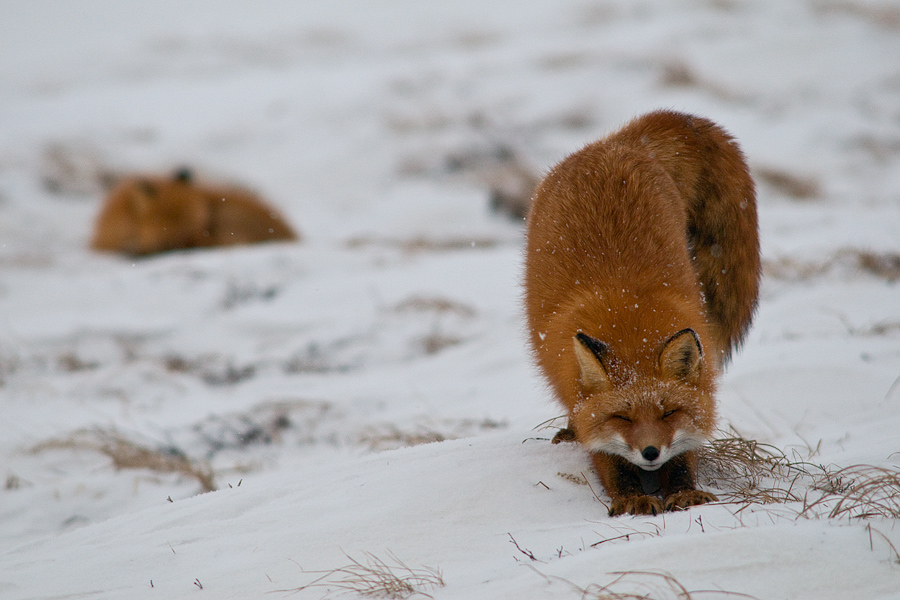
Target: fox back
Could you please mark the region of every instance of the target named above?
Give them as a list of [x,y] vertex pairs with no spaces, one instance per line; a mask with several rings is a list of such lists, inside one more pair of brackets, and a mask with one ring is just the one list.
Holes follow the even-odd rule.
[[[560,403],[568,410],[570,433],[591,452],[602,481],[615,500],[622,485],[614,480],[625,467],[614,456],[644,471],[655,471],[676,457],[692,472],[693,450],[712,433],[715,423],[715,385],[720,370],[745,335],[756,306],[759,276],[759,252],[754,188],[742,154],[732,138],[709,120],[662,110],[638,118],[618,132],[571,155],[555,167],[538,186],[528,219],[524,290],[530,343],[537,363]],[[667,495],[693,489],[693,482],[678,482]],[[639,508],[619,512],[648,512]]]
[[170,177],[138,176],[125,178],[109,194],[97,219],[91,245],[94,250],[121,252],[134,255],[143,255],[178,249],[254,243],[268,241],[297,239],[297,235],[281,216],[252,192],[236,186],[214,186],[195,183],[189,172],[183,170]]

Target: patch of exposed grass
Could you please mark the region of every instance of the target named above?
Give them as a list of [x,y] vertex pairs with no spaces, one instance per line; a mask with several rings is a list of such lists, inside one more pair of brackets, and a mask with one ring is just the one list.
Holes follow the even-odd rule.
[[[775,446],[748,439],[733,431],[723,432],[698,450],[698,479],[701,486],[714,488],[721,502],[742,505],[740,510],[754,504],[800,504],[798,516],[809,518],[900,518],[900,468],[868,465],[858,465],[842,468],[832,465],[817,464],[796,456],[791,457]],[[577,483],[575,476],[558,473],[560,477]],[[537,427],[550,427],[552,419]]]
[[842,267],[892,282],[900,281],[900,253],[894,252],[877,252],[855,248],[844,248],[834,253],[831,257],[819,262],[803,261],[790,258],[763,261],[763,271],[766,276],[782,279],[807,279],[824,274],[836,267]]
[[500,244],[499,240],[489,238],[471,238],[467,237],[436,239],[417,237],[408,239],[380,238],[362,236],[353,238],[346,242],[346,246],[351,249],[357,249],[373,247],[379,247],[391,249],[396,249],[408,254],[415,254],[425,252],[442,252],[475,249],[483,249],[492,248]]
[[892,282],[900,280],[900,253],[878,253],[866,251],[859,251],[856,255],[857,264],[860,269],[868,273]]
[[557,581],[567,584],[581,594],[582,600],[696,600],[700,598],[724,599],[737,598],[757,600],[755,596],[742,593],[723,590],[690,590],[670,573],[663,571],[642,571],[638,570],[608,573],[612,580],[605,584],[592,584],[582,587],[567,579],[559,577],[545,575],[530,565],[528,566],[548,581]]
[[821,193],[819,182],[813,177],[799,175],[774,167],[756,167],[753,172],[757,179],[785,195],[796,200],[808,200],[818,197]]
[[842,468],[831,465],[821,465],[797,458],[791,458],[774,446],[759,443],[731,433],[714,440],[700,450],[699,475],[704,484],[725,491],[720,496],[723,501],[741,504],[801,503],[800,516],[811,518],[900,518],[900,468],[859,465]]
[[506,423],[489,419],[477,420],[463,419],[461,420],[444,420],[438,423],[420,423],[413,426],[401,427],[391,423],[371,424],[364,429],[353,442],[363,444],[376,451],[412,446],[455,439],[473,434],[480,431],[490,431],[506,427]]
[[429,567],[414,568],[409,566],[392,553],[388,552],[388,559],[384,560],[370,553],[364,553],[364,559],[360,560],[345,554],[350,563],[336,569],[304,572],[320,576],[311,582],[300,587],[277,591],[288,593],[294,593],[313,588],[324,588],[330,591],[351,592],[370,597],[402,600],[416,595],[432,598],[425,590],[444,587],[445,583],[440,569]]
[[464,317],[474,317],[477,313],[476,309],[464,303],[449,299],[438,297],[434,297],[412,296],[394,306],[393,310],[399,312],[431,312],[440,314],[447,313],[452,313]]
[[900,8],[889,2],[883,4],[844,0],[821,0],[812,4],[817,12],[824,14],[844,14],[859,18],[880,27],[891,30],[900,29]]
[[839,518],[844,517],[864,519],[881,517],[886,518],[900,518],[900,470],[868,465],[856,465],[826,473],[824,494],[804,507],[803,515],[811,514],[819,507],[826,507],[828,518]]
[[172,449],[150,448],[129,440],[117,432],[98,429],[76,431],[67,438],[50,440],[37,445],[30,450],[35,453],[51,450],[88,450],[98,452],[111,459],[114,467],[118,470],[129,469],[145,469],[159,473],[177,473],[196,480],[205,491],[215,491],[214,475],[210,466],[204,462],[192,460],[185,455]]
[[797,490],[798,481],[811,477],[806,462],[792,460],[776,447],[746,439],[732,432],[715,439],[699,450],[699,475],[704,484],[725,491],[721,496],[724,501],[729,502],[767,504],[800,501],[802,497]]

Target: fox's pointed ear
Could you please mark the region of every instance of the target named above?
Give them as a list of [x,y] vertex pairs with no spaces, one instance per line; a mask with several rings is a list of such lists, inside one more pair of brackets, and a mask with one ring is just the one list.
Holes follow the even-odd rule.
[[701,366],[702,350],[699,338],[695,331],[688,328],[678,332],[666,341],[660,355],[660,370],[663,378],[678,379],[688,382],[695,382],[699,375]]
[[608,350],[608,346],[604,342],[580,332],[573,339],[574,352],[577,359],[580,371],[580,380],[586,392],[593,393],[609,390],[613,387],[602,364],[601,359]]
[[193,180],[193,172],[189,167],[185,166],[181,166],[173,173],[172,178],[173,181],[183,183],[191,183]]

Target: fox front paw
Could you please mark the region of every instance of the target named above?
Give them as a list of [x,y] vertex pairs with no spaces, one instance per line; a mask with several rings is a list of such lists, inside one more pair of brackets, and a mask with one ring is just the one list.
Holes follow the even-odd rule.
[[572,442],[576,441],[575,431],[570,428],[565,428],[560,430],[556,433],[552,439],[552,444],[557,444],[563,442]]
[[682,490],[669,495],[665,500],[665,510],[670,511],[674,511],[683,510],[693,506],[717,501],[717,497],[711,493],[699,490]]
[[664,506],[661,500],[657,497],[646,495],[636,495],[632,496],[621,497],[613,499],[609,510],[609,516],[616,516],[624,514],[641,515],[654,515],[661,514],[664,510]]

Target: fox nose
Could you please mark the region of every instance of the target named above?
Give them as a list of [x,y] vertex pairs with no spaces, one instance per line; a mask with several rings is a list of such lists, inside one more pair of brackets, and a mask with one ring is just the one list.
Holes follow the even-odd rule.
[[642,455],[644,459],[651,462],[657,459],[660,455],[659,449],[653,446],[646,446],[642,451]]

